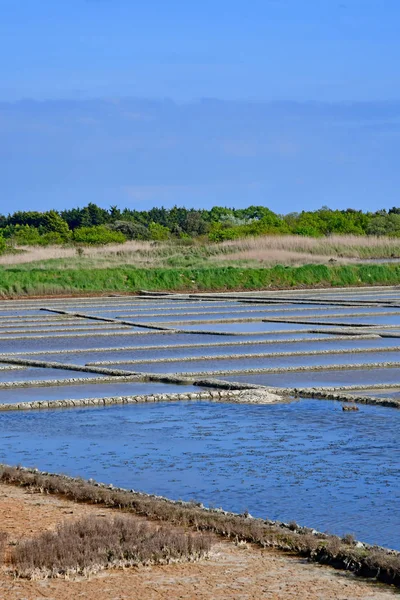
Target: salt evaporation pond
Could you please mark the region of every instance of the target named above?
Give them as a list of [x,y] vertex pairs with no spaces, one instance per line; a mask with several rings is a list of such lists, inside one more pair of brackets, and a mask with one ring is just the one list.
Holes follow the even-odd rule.
[[202,387],[182,384],[167,384],[159,382],[134,381],[128,382],[91,383],[88,377],[88,383],[51,385],[42,387],[6,388],[0,389],[0,404],[14,404],[22,402],[53,401],[73,399],[96,398],[109,398],[117,396],[127,396],[178,393],[197,393],[204,390]]
[[195,343],[200,341],[213,342],[220,342],[226,340],[252,341],[273,339],[282,341],[305,340],[312,338],[329,339],[330,334],[308,333],[274,333],[270,336],[262,333],[249,336],[245,335],[237,338],[233,336],[209,335],[201,337],[197,334],[154,333],[145,332],[141,335],[129,335],[129,331],[127,335],[117,336],[107,335],[102,337],[89,335],[80,337],[74,336],[61,338],[44,336],[33,339],[25,338],[1,340],[1,353],[16,353],[29,355],[29,352],[45,351],[46,353],[78,348],[80,349],[105,348],[113,347],[118,348],[126,346],[132,347],[154,345],[183,344]]
[[[353,363],[364,365],[394,361],[398,358],[398,352],[392,353],[382,352],[378,353],[360,353],[336,355],[324,354],[299,356],[251,358],[237,358],[219,359],[216,354],[214,359],[186,361],[160,362],[149,363],[143,362],[132,364],[126,363],[109,365],[110,368],[151,373],[196,373],[207,372],[211,375],[221,371],[228,374],[232,370],[238,370],[270,368],[280,369],[285,368],[294,368],[339,365],[346,366]],[[328,376],[324,371],[324,377]]]
[[344,413],[339,403],[317,400],[302,400],[293,403],[264,406],[205,402],[185,402],[63,411],[34,411],[20,414],[6,413],[0,419],[0,461],[100,480],[116,485],[184,500],[194,499],[237,512],[249,511],[251,515],[300,523],[337,534],[352,533],[360,539],[400,550],[400,464],[398,458],[398,440],[400,436],[400,410],[364,405],[358,413]]
[[[129,346],[124,349],[118,348],[106,348],[102,351],[93,352],[89,348],[86,352],[66,353],[54,351],[41,355],[25,353],[24,357],[29,359],[44,360],[84,365],[90,363],[101,361],[115,361],[163,358],[215,355],[236,354],[250,354],[280,352],[322,351],[331,349],[335,350],[356,348],[360,349],[367,348],[385,348],[389,349],[400,346],[400,340],[396,338],[390,338],[352,339],[351,335],[347,338],[335,341],[332,336],[316,334],[308,334],[314,341],[307,341],[307,335],[292,340],[292,336],[273,337],[273,343],[243,344],[232,342],[231,338],[228,345],[213,345],[214,341],[207,344],[199,342],[187,347],[185,343],[185,338],[182,334],[177,342],[185,345],[181,348],[176,346],[164,346],[153,347]],[[387,360],[383,352],[379,360]],[[332,362],[336,362],[337,355],[333,355]],[[251,338],[245,338],[246,342],[255,340]],[[391,353],[392,358],[387,359],[396,360]],[[142,370],[139,364],[138,369]],[[222,344],[220,340],[217,344]]]

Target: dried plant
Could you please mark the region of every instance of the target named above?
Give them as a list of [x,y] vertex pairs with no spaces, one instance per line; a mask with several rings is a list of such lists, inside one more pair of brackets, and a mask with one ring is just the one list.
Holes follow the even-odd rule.
[[0,531],[0,564],[2,564],[4,560],[4,556],[7,543],[8,536],[6,532],[2,531]]
[[173,562],[199,559],[207,554],[211,547],[211,537],[206,534],[189,534],[169,526],[156,527],[156,525],[140,522],[129,516],[105,517],[90,516],[72,523],[63,523],[53,532],[47,531],[33,538],[21,541],[12,551],[10,561],[15,576],[30,578],[87,575],[105,568],[160,564],[166,564]]
[[314,561],[351,571],[358,575],[374,577],[385,582],[400,586],[400,553],[379,548],[362,545],[349,544],[349,538],[344,542],[339,537],[322,534],[317,534],[309,529],[297,526],[296,531],[292,531],[290,527],[276,523],[228,513],[220,509],[208,510],[190,503],[177,502],[104,486],[92,482],[55,475],[50,475],[25,469],[0,465],[0,481],[28,487],[32,490],[60,495],[73,501],[104,505],[111,508],[118,508],[147,518],[152,521],[165,522],[174,526],[190,528],[198,532],[209,532],[225,537],[234,541],[255,543],[262,547],[274,547],[304,556]]

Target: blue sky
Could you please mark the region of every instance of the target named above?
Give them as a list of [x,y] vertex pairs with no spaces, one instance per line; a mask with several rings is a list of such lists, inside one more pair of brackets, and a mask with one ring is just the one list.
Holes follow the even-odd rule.
[[400,4],[399,0],[205,0],[198,2],[180,0],[136,2],[131,0],[0,0],[0,51],[2,58],[0,89],[0,151],[1,213],[12,209],[44,209],[80,205],[90,201],[141,208],[178,203],[193,206],[264,204],[281,212],[322,206],[366,208],[373,210],[398,204],[400,177],[396,160],[400,153],[400,45],[398,39]]

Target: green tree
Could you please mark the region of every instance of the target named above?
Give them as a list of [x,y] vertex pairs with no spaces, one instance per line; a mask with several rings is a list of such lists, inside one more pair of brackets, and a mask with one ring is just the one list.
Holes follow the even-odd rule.
[[61,217],[57,212],[51,210],[51,211],[44,213],[41,227],[45,233],[53,233],[58,235],[60,239],[66,242],[70,239],[71,235],[68,225]]
[[113,243],[123,243],[127,240],[124,234],[119,231],[111,231],[108,227],[101,225],[97,226],[89,227],[83,227],[76,229],[73,233],[73,240],[75,243],[91,245],[103,245]]
[[400,214],[394,213],[383,215],[377,215],[372,218],[367,229],[367,233],[371,235],[384,236],[384,235],[396,237],[400,236]]
[[43,219],[43,213],[35,211],[19,211],[11,215],[8,220],[10,225],[27,225],[38,228],[42,225]]
[[73,230],[81,226],[82,224],[83,213],[83,209],[78,208],[75,208],[62,211],[61,214],[62,219],[66,222],[71,230]]
[[121,219],[121,212],[116,205],[112,205],[110,208],[109,213],[111,222],[114,222]]
[[194,236],[206,234],[209,229],[209,225],[203,218],[202,213],[201,215],[200,211],[193,210],[188,211],[184,222],[182,226],[182,230],[189,235]]
[[14,240],[17,245],[41,245],[41,237],[38,228],[28,225],[16,225],[14,231]]
[[4,253],[6,250],[6,242],[1,233],[0,231],[0,255]]
[[137,223],[133,221],[129,221],[119,220],[109,226],[112,230],[121,232],[127,239],[132,240],[136,239],[139,240],[150,240],[150,234],[149,230],[145,226],[140,223]]
[[215,206],[209,211],[209,220],[212,222],[219,222],[221,221],[221,217],[233,216],[235,212],[231,209],[225,207]]
[[164,241],[168,240],[170,236],[170,232],[168,228],[158,223],[153,222],[149,224],[149,229],[150,239],[156,241]]
[[82,210],[81,227],[88,227],[100,225],[103,225],[109,221],[109,216],[108,211],[99,207],[95,203],[90,203]]

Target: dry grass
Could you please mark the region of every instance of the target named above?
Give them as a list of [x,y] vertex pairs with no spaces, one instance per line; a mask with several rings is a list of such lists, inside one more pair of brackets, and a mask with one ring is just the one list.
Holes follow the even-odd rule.
[[226,513],[221,510],[207,510],[195,503],[177,503],[163,499],[117,489],[111,489],[94,483],[17,468],[0,465],[0,481],[17,485],[22,485],[36,491],[57,494],[77,502],[84,502],[122,509],[154,521],[162,521],[174,526],[189,528],[199,531],[213,533],[227,538],[237,543],[242,542],[254,543],[262,547],[273,547],[301,555],[322,564],[329,564],[337,568],[348,570],[360,576],[373,577],[383,582],[400,586],[400,554],[375,547],[357,546],[351,536],[346,536],[342,539],[324,534],[313,534],[310,529],[298,527],[294,522],[289,527],[260,519]]
[[58,526],[56,531],[47,531],[33,538],[20,541],[11,553],[10,562],[14,576],[32,579],[65,576],[88,575],[107,568],[118,567],[129,567],[143,565],[167,564],[174,562],[200,559],[208,553],[211,547],[211,537],[207,534],[190,534],[168,526],[158,527],[152,524],[137,521],[126,515],[111,517],[100,517],[90,516],[72,523],[64,523]]
[[[125,263],[125,259],[133,260],[136,258],[140,264],[146,263],[146,256],[151,263],[152,250],[154,250],[154,243],[150,242],[129,241],[122,245],[119,244],[95,247],[88,247],[83,249],[82,260],[86,263],[91,261],[98,262],[106,261],[112,264],[120,264]],[[29,246],[24,247],[15,247],[16,252],[12,254],[7,254],[0,256],[0,265],[16,265],[30,263],[39,263],[43,261],[49,261],[72,258],[79,262],[80,258],[76,248],[72,246],[65,247],[61,246],[49,246],[45,247]]]
[[6,533],[2,531],[0,531],[0,565],[4,559],[4,555],[7,543],[7,539],[8,537]]
[[334,259],[333,256],[327,256],[315,254],[309,254],[286,250],[263,248],[257,248],[240,250],[230,253],[222,253],[216,256],[213,261],[214,264],[222,263],[235,264],[245,264],[249,266],[261,265],[270,266],[279,265],[298,266],[306,264],[326,264],[334,260],[339,263],[344,264],[349,262],[349,259],[343,258]]
[[15,247],[13,253],[7,254],[0,256],[0,264],[5,265],[17,265],[27,263],[56,259],[65,259],[77,255],[76,249],[68,247],[58,246],[49,246],[45,247],[39,246],[28,246],[24,247]]
[[368,236],[334,236],[323,238],[312,238],[286,235],[288,236],[263,236],[213,244],[198,239],[183,245],[176,242],[161,242],[129,241],[122,245],[120,244],[97,247],[86,247],[79,250],[73,246],[67,247],[54,246],[16,248],[16,253],[0,256],[0,265],[8,266],[25,264],[40,268],[56,267],[61,269],[80,268],[99,268],[129,265],[146,268],[167,267],[195,267],[216,266],[222,262],[226,265],[271,266],[278,264],[295,266],[307,264],[324,264],[334,261],[345,263],[365,259],[387,259],[400,257],[400,239]]
[[400,239],[374,236],[333,236],[322,238],[315,238],[287,235],[289,236],[262,236],[255,238],[246,238],[235,241],[228,241],[218,244],[219,256],[225,260],[250,260],[272,264],[287,264],[287,260],[294,261],[298,257],[298,264],[303,264],[311,262],[325,262],[330,259],[338,259],[344,262],[349,259],[384,258],[395,258],[400,257]]

